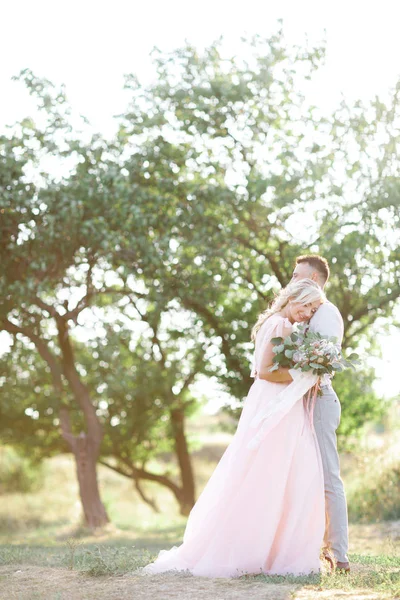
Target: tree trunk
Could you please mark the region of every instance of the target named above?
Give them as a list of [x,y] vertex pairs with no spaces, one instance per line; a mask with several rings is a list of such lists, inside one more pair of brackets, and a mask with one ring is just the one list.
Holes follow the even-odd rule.
[[97,464],[98,452],[91,442],[90,438],[83,432],[75,438],[73,446],[73,451],[76,463],[76,469],[79,486],[79,490],[84,516],[85,525],[93,529],[102,527],[108,523],[109,521],[105,508],[101,500],[99,490],[97,476]]
[[171,419],[175,444],[176,453],[180,469],[182,485],[178,500],[180,505],[180,511],[183,516],[188,516],[195,502],[195,486],[192,465],[187,443],[184,426],[184,419],[185,417],[183,409],[179,408],[171,411]]
[[[68,331],[68,324],[59,316],[57,320],[58,335],[62,357],[63,372],[78,405],[82,411],[87,431],[81,432],[79,436],[71,436],[70,445],[75,457],[80,494],[86,525],[91,528],[101,527],[109,522],[105,508],[101,501],[97,478],[97,463],[100,453],[100,448],[103,437],[103,430],[91,400],[89,389],[81,380],[75,365],[74,355]],[[70,429],[69,420],[64,416],[62,427],[66,430]]]
[[60,422],[62,434],[75,457],[80,496],[86,525],[92,529],[104,526],[109,520],[104,506],[101,502],[97,478],[97,465],[103,433],[102,428],[91,400],[88,388],[83,384],[75,367],[74,355],[69,336],[68,323],[50,306],[43,307],[56,319],[60,347],[62,354],[60,359],[51,351],[46,341],[38,336],[32,329],[18,326],[7,320],[4,320],[4,328],[14,335],[20,333],[27,336],[35,345],[40,355],[50,368],[55,393],[61,403],[63,396],[62,372],[66,378],[73,393],[78,406],[82,411],[87,429],[87,434],[82,432],[79,436],[73,435],[71,427],[68,408],[61,404],[60,411]]

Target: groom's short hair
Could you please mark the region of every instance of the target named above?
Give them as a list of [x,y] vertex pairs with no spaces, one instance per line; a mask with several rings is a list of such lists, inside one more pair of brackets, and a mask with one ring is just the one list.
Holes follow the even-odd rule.
[[319,255],[313,255],[303,255],[296,258],[296,264],[306,263],[308,264],[319,273],[322,279],[324,284],[328,281],[330,274],[330,270],[328,262],[325,258]]

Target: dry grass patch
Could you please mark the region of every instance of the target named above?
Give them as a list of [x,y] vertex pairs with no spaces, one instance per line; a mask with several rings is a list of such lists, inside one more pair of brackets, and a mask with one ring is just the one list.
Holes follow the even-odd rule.
[[393,595],[367,590],[357,590],[357,589],[349,591],[341,590],[312,590],[307,588],[299,591],[294,595],[294,600],[389,600],[393,600]]
[[125,575],[121,577],[112,577],[90,578],[77,572],[69,572],[64,570],[24,566],[19,569],[12,567],[0,567],[0,600],[7,600],[45,600],[122,600],[126,598],[137,600],[157,599],[162,600],[174,599],[191,600],[269,600],[291,600],[295,585],[266,585],[262,582],[245,582],[238,580],[209,579],[171,574],[167,574],[155,576]]

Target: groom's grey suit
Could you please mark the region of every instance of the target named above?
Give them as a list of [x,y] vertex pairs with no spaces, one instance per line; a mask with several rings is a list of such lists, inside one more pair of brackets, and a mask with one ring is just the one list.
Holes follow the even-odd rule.
[[[329,377],[325,377],[321,386],[322,396],[318,397],[314,411],[314,425],[321,453],[324,477],[326,512],[325,546],[331,548],[335,558],[339,562],[348,562],[348,526],[347,507],[344,487],[340,475],[340,467],[337,446],[336,430],[340,423],[341,406],[337,396],[332,387]],[[344,329],[343,320],[337,307],[328,301],[321,305],[310,321],[310,329],[323,335],[337,338],[338,344],[342,343]]]

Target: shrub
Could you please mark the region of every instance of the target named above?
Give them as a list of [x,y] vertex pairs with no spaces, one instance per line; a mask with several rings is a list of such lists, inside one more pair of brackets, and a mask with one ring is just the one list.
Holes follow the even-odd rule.
[[15,492],[25,493],[35,491],[43,482],[43,470],[42,465],[33,462],[26,457],[21,456],[16,450],[8,446],[0,447],[0,495]]
[[349,520],[353,521],[364,522],[364,523],[378,521],[400,519],[400,461],[399,463],[385,466],[380,473],[374,472],[362,479],[357,487],[353,488],[348,497]]

